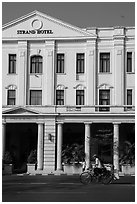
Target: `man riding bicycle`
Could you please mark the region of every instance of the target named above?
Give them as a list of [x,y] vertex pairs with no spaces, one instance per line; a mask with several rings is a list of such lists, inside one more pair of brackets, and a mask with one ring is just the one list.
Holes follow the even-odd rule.
[[106,169],[102,161],[101,162],[101,158],[100,160],[99,158],[96,154],[94,155],[93,156],[93,157],[95,161],[94,174],[99,177]]
[[89,184],[91,182],[100,182],[104,184],[108,184],[112,182],[112,181],[117,179],[115,175],[114,176],[114,166],[112,166],[113,168],[111,170],[107,170],[100,158],[96,155],[93,156],[93,157],[95,161],[95,165],[93,165],[93,167],[89,168],[91,167],[86,168],[86,162],[83,163],[83,171],[80,176],[80,181],[84,184]]

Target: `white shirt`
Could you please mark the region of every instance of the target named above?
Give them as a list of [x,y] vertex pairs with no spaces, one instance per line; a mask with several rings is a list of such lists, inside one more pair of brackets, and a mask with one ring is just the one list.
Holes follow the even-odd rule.
[[100,168],[102,168],[102,165],[99,159],[97,157],[95,160],[95,167]]

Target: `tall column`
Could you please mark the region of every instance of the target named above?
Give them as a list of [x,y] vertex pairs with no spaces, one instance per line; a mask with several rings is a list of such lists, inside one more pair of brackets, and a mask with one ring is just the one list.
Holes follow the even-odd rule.
[[85,154],[86,168],[89,168],[90,166],[90,123],[85,123]]
[[5,149],[6,135],[6,123],[4,121],[2,124],[2,157],[3,159],[5,153]]
[[62,123],[58,123],[57,126],[57,170],[62,170],[62,160],[61,162],[62,158],[61,160],[62,148],[62,139],[63,125]]
[[119,170],[119,124],[121,123],[113,123],[113,163],[115,172],[117,172],[118,174]]
[[42,170],[43,168],[43,123],[38,123],[38,137],[37,152],[37,168],[38,170]]

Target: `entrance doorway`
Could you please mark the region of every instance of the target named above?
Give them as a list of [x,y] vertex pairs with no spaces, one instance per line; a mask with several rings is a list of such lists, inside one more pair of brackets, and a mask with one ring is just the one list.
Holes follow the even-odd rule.
[[33,150],[37,149],[37,142],[38,128],[36,123],[18,123],[16,124],[10,123],[6,125],[6,145],[5,150],[10,152],[13,158],[14,172],[17,173],[23,173],[27,171],[27,160],[29,153],[30,155],[31,150]]

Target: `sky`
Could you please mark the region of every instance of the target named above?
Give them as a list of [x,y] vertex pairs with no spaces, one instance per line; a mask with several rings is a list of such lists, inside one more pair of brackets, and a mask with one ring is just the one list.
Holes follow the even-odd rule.
[[2,23],[3,25],[9,22],[29,13],[35,10],[36,10],[50,16],[61,20],[65,22],[81,28],[92,27],[98,27],[121,26],[135,26],[135,3],[133,2],[89,2],[91,1],[85,2],[45,2],[23,2],[19,1],[21,2],[2,2]]

